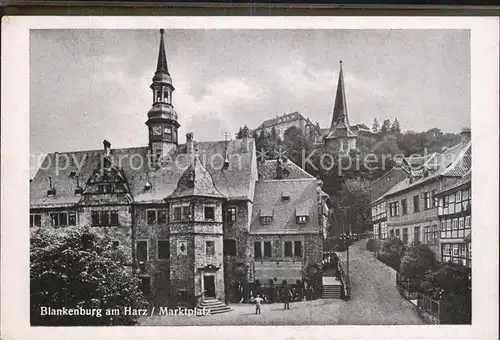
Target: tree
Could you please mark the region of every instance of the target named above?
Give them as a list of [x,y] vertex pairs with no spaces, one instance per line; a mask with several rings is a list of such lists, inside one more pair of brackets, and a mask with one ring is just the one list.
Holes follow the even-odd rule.
[[390,119],[384,119],[383,123],[380,129],[381,134],[382,133],[386,133],[389,132],[391,128],[391,124]]
[[374,120],[372,128],[372,132],[377,133],[379,131],[380,125],[377,119],[378,118],[374,118]]
[[277,132],[275,127],[273,126],[271,130],[271,139],[272,141],[276,141],[277,139]]
[[400,133],[401,131],[400,125],[397,118],[395,118],[394,122],[392,124],[391,128],[391,132],[396,133]]
[[400,240],[396,238],[392,238],[384,244],[382,248],[382,253],[378,256],[380,256],[381,261],[385,263],[392,268],[397,271],[399,271],[401,263],[401,259],[403,258],[405,251],[405,247],[404,243]]
[[[86,228],[71,228],[63,231],[47,228],[43,228],[32,232],[31,238],[30,257],[31,325],[46,326],[50,325],[71,326],[97,325],[101,326],[112,325],[131,325],[136,323],[136,316],[124,315],[124,307],[129,307],[133,309],[146,307],[147,303],[139,289],[139,282],[125,266],[126,260],[124,253],[112,247],[110,239]],[[100,318],[95,315],[61,316],[41,315],[41,307],[90,310],[91,309],[101,310]],[[119,309],[120,315],[106,315],[106,310]]]
[[423,279],[427,272],[435,270],[437,265],[437,261],[436,257],[434,253],[427,245],[423,244],[415,244],[410,247],[407,250],[401,261],[400,271],[406,278],[413,279]]

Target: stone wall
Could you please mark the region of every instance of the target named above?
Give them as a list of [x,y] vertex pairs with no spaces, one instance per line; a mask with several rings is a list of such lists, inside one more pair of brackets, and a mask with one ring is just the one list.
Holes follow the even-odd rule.
[[147,225],[147,209],[165,209],[166,204],[150,205],[137,205],[135,208],[135,238],[134,243],[138,241],[147,241],[148,245],[148,258],[144,271],[138,268],[138,275],[147,276],[151,278],[151,291],[149,299],[157,305],[163,305],[168,303],[168,290],[170,279],[170,261],[165,259],[158,259],[158,241],[163,240],[168,241],[170,238],[169,228],[167,224],[157,224]]
[[247,244],[248,240],[248,231],[251,213],[250,209],[251,203],[244,201],[229,201],[224,205],[224,209],[231,207],[235,207],[237,210],[237,217],[235,222],[224,221],[224,239],[228,239],[235,240],[236,246],[236,256],[224,256],[224,277],[226,294],[228,301],[234,302],[238,302],[238,283],[242,284],[249,279],[247,277],[242,279],[242,278],[238,276],[238,267],[244,267],[249,263],[251,256],[251,248],[249,248]]

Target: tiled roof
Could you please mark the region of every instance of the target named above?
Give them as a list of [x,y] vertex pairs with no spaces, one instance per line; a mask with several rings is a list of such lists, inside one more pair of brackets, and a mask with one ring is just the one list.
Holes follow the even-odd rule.
[[[275,179],[276,173],[276,160],[267,160],[264,162],[259,162],[258,169],[259,179],[268,180]],[[289,172],[288,179],[315,178],[308,173],[290,160],[286,162],[282,163],[282,167]]]
[[[76,188],[76,176],[72,176],[72,172],[77,170],[77,163],[81,166],[77,174],[79,179],[80,186],[84,187],[96,166],[100,163],[103,154],[102,150],[84,151],[48,154],[43,163],[30,184],[30,205],[35,206],[58,206],[76,204],[82,197],[73,193]],[[131,194],[135,202],[141,203],[156,202],[160,203],[176,189],[179,179],[189,165],[190,156],[186,154],[186,145],[180,144],[169,165],[156,169],[150,168],[147,161],[148,147],[117,149],[111,149],[111,157],[116,165],[121,166],[128,182]],[[248,138],[247,152],[243,152],[244,146],[244,139],[227,141],[227,152],[230,165],[226,170],[222,165],[224,161],[223,156],[226,142],[222,141],[212,142],[195,142],[195,146],[199,151],[200,157],[211,176],[216,189],[223,195],[230,199],[252,199],[253,194],[253,183],[257,178],[254,145],[253,139]],[[49,186],[49,177],[51,177],[53,186],[56,190],[56,196],[47,198],[47,190]],[[151,185],[151,189],[145,191],[145,185],[148,181]],[[56,169],[56,157],[61,160],[59,164],[59,169]],[[65,159],[75,160],[67,165]]]
[[185,171],[178,181],[177,187],[172,194],[167,197],[170,198],[177,198],[194,196],[195,197],[205,197],[220,198],[224,197],[217,189],[210,174],[203,165],[197,154],[193,160],[193,161]]
[[[320,233],[320,227],[318,224],[317,194],[317,182],[315,178],[309,179],[279,180],[260,180],[256,182],[255,195],[251,221],[250,232],[258,234],[261,233]],[[296,208],[309,210],[309,221],[305,224],[296,224]],[[273,210],[273,218],[270,224],[262,225],[260,222],[261,210]],[[282,201],[281,192],[285,190],[291,193],[290,199],[286,201]]]
[[292,121],[300,119],[306,119],[298,112],[293,112],[291,113],[290,113],[279,116],[269,119],[265,121],[260,125],[258,126],[256,130],[267,128],[284,123],[284,121],[279,121],[281,120]]
[[451,185],[438,192],[438,194],[441,194],[452,190],[466,184],[470,184],[471,182],[471,171],[469,170],[466,174],[457,181]]
[[418,179],[412,183],[410,183],[410,179],[408,178],[397,184],[386,193],[385,198],[399,192],[405,190],[415,187],[432,180],[436,179],[441,176],[445,176],[460,177],[466,174],[470,170],[471,160],[471,141],[458,144],[453,147],[446,150],[440,154],[432,156],[425,164],[427,168],[432,168],[436,170],[430,172],[428,176]]

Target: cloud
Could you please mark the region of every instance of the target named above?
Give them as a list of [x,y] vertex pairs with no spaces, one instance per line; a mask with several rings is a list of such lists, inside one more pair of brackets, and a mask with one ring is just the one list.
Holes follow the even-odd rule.
[[[338,82],[338,71],[334,71],[327,69],[315,69],[308,66],[301,58],[293,57],[290,64],[279,67],[276,71],[276,75],[280,77],[284,86],[291,92],[304,96],[309,96],[311,91],[318,92],[328,91],[330,93],[335,90]],[[353,75],[344,71],[344,80],[346,89],[351,90],[360,91],[373,96],[386,98],[390,96],[389,91],[384,88],[381,84],[377,84]]]
[[179,111],[179,120],[185,132],[194,131],[197,140],[217,138],[220,133],[225,132],[234,132],[242,123],[236,113],[243,107],[251,107],[253,103],[261,99],[265,92],[260,84],[256,83],[252,79],[238,78],[225,78],[221,79],[216,79],[211,83],[206,86],[203,96],[195,96],[191,91],[190,83],[183,81],[177,82],[179,88],[182,88],[182,92],[176,92],[174,96],[175,106]]

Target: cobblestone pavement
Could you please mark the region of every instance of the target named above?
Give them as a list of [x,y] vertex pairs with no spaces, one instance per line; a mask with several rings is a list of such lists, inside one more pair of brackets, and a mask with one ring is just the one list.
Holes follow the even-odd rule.
[[[352,245],[349,250],[349,260],[351,287],[351,300],[346,303],[346,312],[341,314],[339,320],[339,324],[359,325],[370,324],[376,325],[380,324],[387,325],[416,325],[425,323],[418,315],[415,306],[400,295],[395,285],[396,273],[394,270],[376,259],[372,253],[366,250],[366,240],[362,240]],[[338,255],[345,264],[346,258],[346,251]]]
[[[372,253],[366,251],[366,240],[352,245],[350,249],[350,272],[352,287],[352,298],[348,301],[318,299],[320,300],[291,303],[291,310],[283,310],[283,304],[266,304],[262,306],[262,315],[255,315],[255,305],[245,304],[231,304],[232,311],[227,313],[207,316],[155,316],[141,319],[141,325],[323,325],[412,325],[425,324],[417,314],[415,308],[411,303],[400,296],[395,286],[395,271],[375,259]],[[346,257],[346,252],[339,255],[343,261]]]

